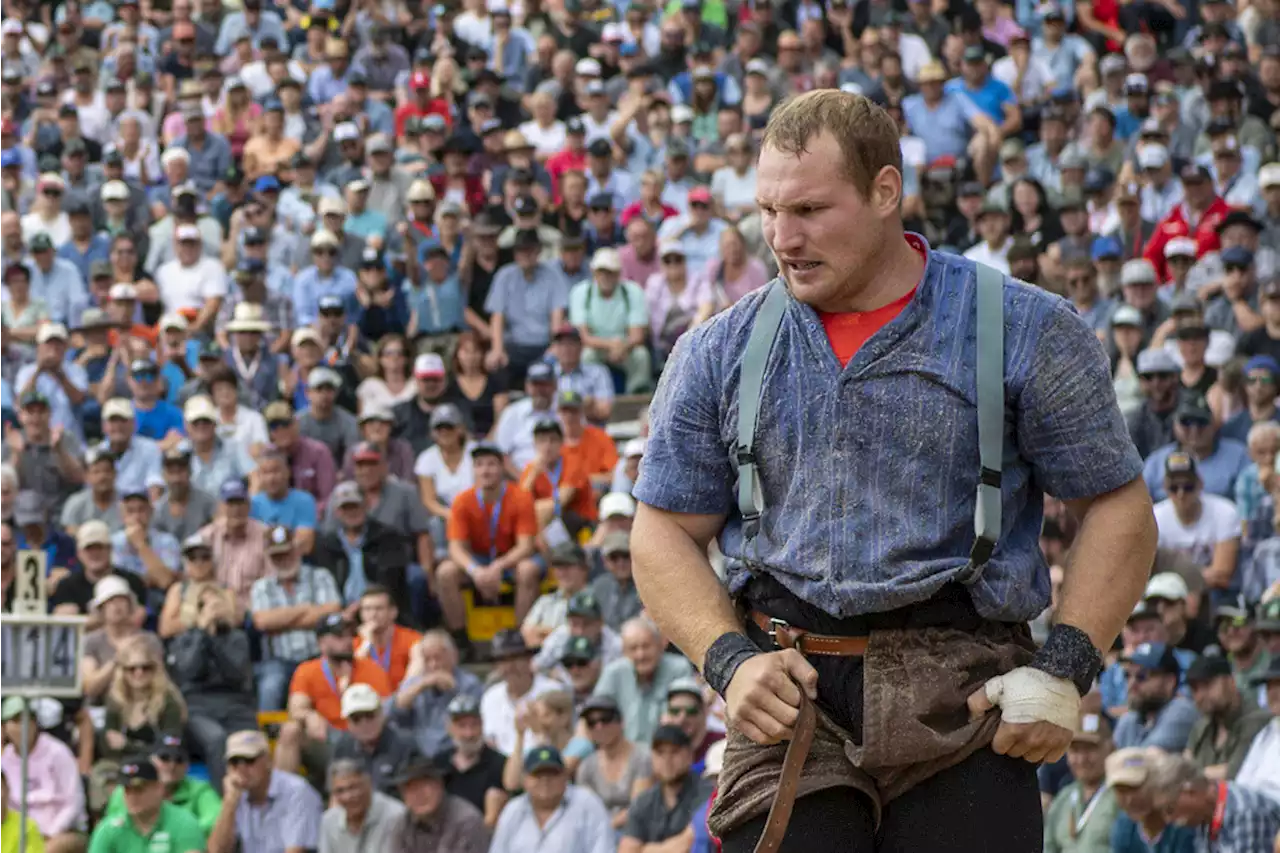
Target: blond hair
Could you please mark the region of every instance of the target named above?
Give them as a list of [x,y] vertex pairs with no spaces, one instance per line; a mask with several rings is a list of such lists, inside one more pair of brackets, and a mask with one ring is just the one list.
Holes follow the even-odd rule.
[[196,627],[200,609],[200,601],[206,592],[213,592],[218,594],[231,608],[234,613],[234,603],[231,591],[221,587],[215,580],[191,582],[182,593],[179,611],[179,618],[183,626],[188,629]]
[[843,155],[842,174],[864,198],[868,196],[873,181],[887,165],[902,172],[900,132],[897,124],[887,112],[864,96],[830,89],[809,92],[786,100],[773,112],[765,129],[761,147],[796,156],[807,153],[809,144],[822,133],[828,133],[837,141]]
[[[167,701],[171,699],[179,706],[184,722],[187,715],[185,703],[181,694],[168,676],[158,645],[150,635],[138,634],[125,639],[116,649],[116,667],[106,699],[108,705],[115,705],[127,726],[134,728],[145,722],[157,726]],[[154,666],[153,675],[149,685],[144,690],[135,692],[127,680],[125,661],[134,661],[138,656]]]

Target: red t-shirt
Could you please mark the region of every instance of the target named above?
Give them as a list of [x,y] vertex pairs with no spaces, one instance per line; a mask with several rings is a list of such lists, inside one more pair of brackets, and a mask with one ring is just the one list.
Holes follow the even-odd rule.
[[[842,365],[847,365],[865,342],[880,329],[896,318],[915,295],[917,288],[913,288],[908,293],[891,303],[871,311],[863,312],[830,313],[818,312],[833,351]],[[928,247],[921,239],[910,233],[904,237],[908,243],[927,263]]]

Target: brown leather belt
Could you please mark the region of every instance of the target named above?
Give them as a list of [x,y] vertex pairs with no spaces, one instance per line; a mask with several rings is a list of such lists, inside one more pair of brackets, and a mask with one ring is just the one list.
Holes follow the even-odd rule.
[[[816,731],[816,713],[812,703],[802,692],[800,704],[792,738],[787,747],[779,780],[764,829],[755,848],[755,853],[777,853],[781,846],[792,814],[801,775]],[[791,625],[785,621],[757,611],[751,611],[748,617],[782,649],[795,649],[806,655],[847,656],[863,656],[869,643],[867,636],[839,636],[818,634]]]
[[794,648],[805,655],[846,656],[858,657],[865,654],[868,643],[868,636],[839,636],[819,634],[793,626],[783,620],[771,617],[758,611],[750,611],[749,618],[762,630],[769,634],[779,648],[786,649]]

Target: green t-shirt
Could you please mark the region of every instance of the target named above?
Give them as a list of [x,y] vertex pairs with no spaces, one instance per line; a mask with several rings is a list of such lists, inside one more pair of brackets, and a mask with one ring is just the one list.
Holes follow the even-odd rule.
[[[217,820],[221,807],[221,798],[209,783],[184,777],[167,801],[193,816],[207,837]],[[127,815],[127,811],[124,803],[122,787],[117,786],[110,797],[103,817],[108,818]]]
[[[16,809],[10,809],[0,823],[0,853],[18,853],[19,847],[20,825],[20,812]],[[27,853],[44,853],[45,848],[40,831],[34,820],[28,816],[27,820],[26,847]]]
[[104,819],[93,832],[88,853],[204,853],[206,846],[205,834],[193,816],[178,806],[166,802],[161,805],[160,814],[151,832],[145,837],[139,833],[128,815],[118,815]]
[[643,289],[637,283],[622,280],[610,298],[603,297],[597,284],[592,280],[585,280],[573,286],[569,296],[569,322],[576,326],[586,326],[592,336],[610,340],[626,339],[629,329],[634,327],[647,328],[649,324],[648,306]]
[[1074,782],[1061,790],[1054,799],[1046,815],[1044,825],[1045,832],[1044,847],[1045,853],[1110,853],[1112,847],[1110,842],[1111,832],[1119,811],[1113,788],[1104,788],[1089,802],[1084,802],[1079,782]]

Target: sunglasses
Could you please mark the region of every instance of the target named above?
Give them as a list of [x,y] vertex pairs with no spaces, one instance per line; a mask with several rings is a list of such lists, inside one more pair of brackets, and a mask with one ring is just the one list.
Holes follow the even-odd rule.
[[1250,266],[1238,264],[1225,264],[1224,268],[1226,272],[1244,272],[1250,269]]
[[1126,673],[1126,681],[1137,684],[1145,683],[1151,676],[1150,672],[1138,670],[1140,671],[1131,671]]
[[52,189],[45,189],[41,192],[46,196],[51,197],[59,197],[63,194],[61,190],[50,188]]
[[697,716],[701,713],[701,709],[697,706],[685,705],[669,705],[667,708],[668,715],[675,717],[683,717],[692,718]]
[[187,763],[187,757],[184,755],[176,753],[159,753],[154,756],[158,760],[166,763],[177,764],[183,764]]
[[1246,384],[1275,384],[1275,378],[1269,375],[1252,375],[1247,377],[1246,378]]
[[189,561],[194,562],[199,562],[210,561],[214,558],[211,550],[198,549],[187,552],[186,556]]
[[1187,429],[1207,428],[1209,425],[1209,421],[1197,418],[1180,418],[1177,422],[1182,428]]
[[585,718],[586,725],[590,728],[594,728],[615,723],[618,719],[617,715],[611,714],[604,714],[606,715],[589,716]]
[[347,718],[349,723],[363,723],[371,720],[376,716],[375,712],[357,712],[350,714]]
[[325,256],[336,256],[338,253],[336,249],[330,248],[317,248],[312,250],[314,255]]
[[292,425],[293,422],[288,420],[273,420],[267,423],[269,431],[286,427]]
[[125,672],[131,674],[139,672],[149,673],[155,671],[155,665],[150,663],[142,664],[127,665],[122,667]]
[[1190,494],[1197,490],[1197,484],[1182,482],[1184,483],[1173,483],[1168,485],[1167,490],[1170,494]]
[[668,265],[683,264],[685,259],[681,256],[666,256],[661,259],[664,265]]
[[257,757],[251,758],[240,756],[236,756],[234,757],[228,758],[226,762],[227,766],[233,768],[245,766],[255,763],[257,761]]
[[345,310],[341,308],[334,309],[322,309],[318,312],[321,316],[338,317],[344,316]]

